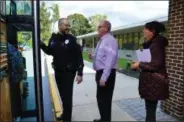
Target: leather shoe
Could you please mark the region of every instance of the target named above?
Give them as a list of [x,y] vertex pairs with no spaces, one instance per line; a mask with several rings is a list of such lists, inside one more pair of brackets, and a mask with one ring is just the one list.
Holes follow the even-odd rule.
[[59,121],[63,120],[63,115],[62,114],[58,117],[56,117],[57,121]]
[[94,122],[100,122],[102,120],[100,119],[95,119]]

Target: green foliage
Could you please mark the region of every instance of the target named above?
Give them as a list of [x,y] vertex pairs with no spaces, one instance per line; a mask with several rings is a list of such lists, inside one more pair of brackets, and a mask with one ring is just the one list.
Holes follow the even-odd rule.
[[129,66],[128,66],[130,62],[128,59],[120,58],[118,58],[118,62],[116,63],[118,63],[118,67],[121,69],[128,69]]
[[90,17],[89,18],[90,25],[92,26],[92,30],[95,31],[97,30],[98,25],[101,20],[103,20],[107,19],[107,15],[101,14],[96,14],[98,15],[94,15]]
[[16,2],[17,6],[17,14],[20,15],[30,15],[32,10],[31,8],[31,4],[30,1],[18,1]]
[[51,22],[52,22],[50,18],[51,14],[49,10],[46,6],[45,2],[43,2],[41,3],[40,12],[40,26],[41,36],[41,40],[47,44],[48,44],[51,33]]
[[83,51],[83,59],[87,61],[91,62],[93,61],[89,59],[88,54],[86,51]]
[[92,32],[91,25],[89,23],[87,18],[86,18],[81,14],[76,13],[68,16],[67,15],[67,19],[71,22],[71,33],[75,36],[86,34]]
[[30,32],[18,32],[18,44],[20,47],[24,47],[25,49],[25,47],[30,48],[32,48],[32,33]]
[[52,29],[54,29],[55,22],[56,23],[59,19],[60,17],[59,8],[58,4],[53,4],[52,7],[49,8],[52,10],[52,13],[53,11],[51,21],[53,25]]

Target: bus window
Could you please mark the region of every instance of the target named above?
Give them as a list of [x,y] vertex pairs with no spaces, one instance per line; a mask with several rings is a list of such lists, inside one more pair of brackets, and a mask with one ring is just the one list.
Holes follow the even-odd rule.
[[17,15],[31,15],[32,14],[32,10],[31,1],[26,0],[28,1],[25,0],[23,1],[16,1],[17,9]]
[[16,1],[12,1],[8,0],[7,2],[6,0],[6,15],[32,15],[32,1],[31,0],[27,0],[23,1],[24,0],[20,1],[21,0]]

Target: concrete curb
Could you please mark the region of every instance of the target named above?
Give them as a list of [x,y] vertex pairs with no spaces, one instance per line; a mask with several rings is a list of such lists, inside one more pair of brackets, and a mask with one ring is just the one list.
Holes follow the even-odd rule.
[[52,69],[50,61],[46,56],[46,64],[47,68],[46,66],[48,73],[48,78],[50,86],[50,92],[52,93],[50,93],[53,105],[53,109],[55,117],[55,121],[58,116],[59,118],[61,114],[62,116],[63,110],[62,102],[61,100],[58,89],[56,83]]

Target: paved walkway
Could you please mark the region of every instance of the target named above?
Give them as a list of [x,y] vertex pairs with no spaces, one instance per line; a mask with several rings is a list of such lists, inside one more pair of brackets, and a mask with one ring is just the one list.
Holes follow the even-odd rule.
[[[127,76],[123,74],[117,72],[115,89],[114,90],[113,100],[112,107],[112,121],[144,121],[145,117],[145,114],[144,101],[139,98],[138,91],[138,79]],[[73,113],[72,120],[75,121],[92,121],[92,120],[100,117],[99,112],[97,107],[96,96],[95,72],[92,68],[92,64],[90,62],[84,61],[85,65],[84,69],[84,73],[83,82],[79,85],[75,83],[74,87],[73,102]],[[177,121],[177,120],[170,116],[162,112],[158,105],[157,114],[157,120],[160,121]],[[51,57],[47,58],[51,61]],[[54,73],[54,71],[51,72]]]
[[[99,114],[97,106],[96,97],[96,89],[95,76],[95,72],[92,68],[92,64],[88,62],[85,61],[84,73],[83,82],[80,84],[79,85],[75,83],[74,87],[73,102],[73,121],[91,121],[94,119],[99,118]],[[119,73],[117,73],[117,82],[116,82],[114,94],[112,108],[112,120],[115,121],[135,121],[135,119],[129,115],[129,114],[119,107],[116,101],[119,100],[126,98],[136,98],[138,97],[137,90],[137,79],[126,76]],[[51,61],[51,57],[49,55],[48,60]],[[53,69],[52,72],[53,73],[54,73]]]
[[[117,101],[117,104],[124,110],[128,113],[138,121],[144,121],[145,119],[146,112],[145,109],[145,105],[144,100],[142,100],[139,98],[132,98],[128,99],[123,99],[119,101]],[[160,101],[157,107],[156,115],[157,117],[157,121],[161,122],[159,121],[167,122],[165,121],[179,122],[178,120],[162,111],[160,107],[161,107]]]
[[[92,121],[92,120],[100,117],[99,114],[96,101],[96,90],[95,73],[93,69],[92,71],[92,64],[86,61],[85,60],[84,74],[84,78],[83,83],[79,85],[75,84],[74,87],[74,105],[73,120],[76,121]],[[138,97],[137,90],[137,79],[129,77],[119,73],[117,73],[115,89],[114,88],[114,93],[112,107],[112,121],[135,121],[135,119],[122,109],[121,108],[116,102],[117,101],[122,99],[131,98],[136,98]]]
[[[139,98],[138,91],[138,79],[127,76],[123,74],[117,72],[116,81],[113,98],[112,109],[112,121],[144,121],[145,118],[145,114],[144,101]],[[77,86],[76,82],[74,86],[73,103],[73,118],[72,116],[73,121],[91,121],[94,119],[99,118],[99,113],[96,100],[96,89],[95,76],[95,72],[92,68],[92,64],[90,62],[84,61],[85,65],[84,69],[84,73],[83,82]],[[42,73],[44,82],[43,83],[44,89],[43,87],[44,93],[43,91],[44,101],[48,101],[44,103],[44,108],[48,108],[45,111],[45,120],[49,121],[54,119],[50,116],[52,116],[51,103],[52,102],[48,100],[46,96],[48,96],[49,92],[49,86],[45,72],[44,59],[44,55],[42,51]],[[177,121],[177,120],[161,111],[160,106],[158,106],[157,113],[157,120],[160,121]],[[27,63],[26,61],[28,72],[28,77],[33,77],[33,59],[29,56],[33,53],[31,52],[27,52],[25,53],[27,61]],[[29,83],[31,88],[30,93],[34,94],[34,80],[33,80]],[[28,101],[29,105],[33,108],[35,108],[34,98],[30,98],[32,99]],[[52,56],[47,56],[47,60],[50,64],[52,60]],[[50,66],[51,72],[54,76],[54,71]],[[35,118],[29,118],[32,120]]]

